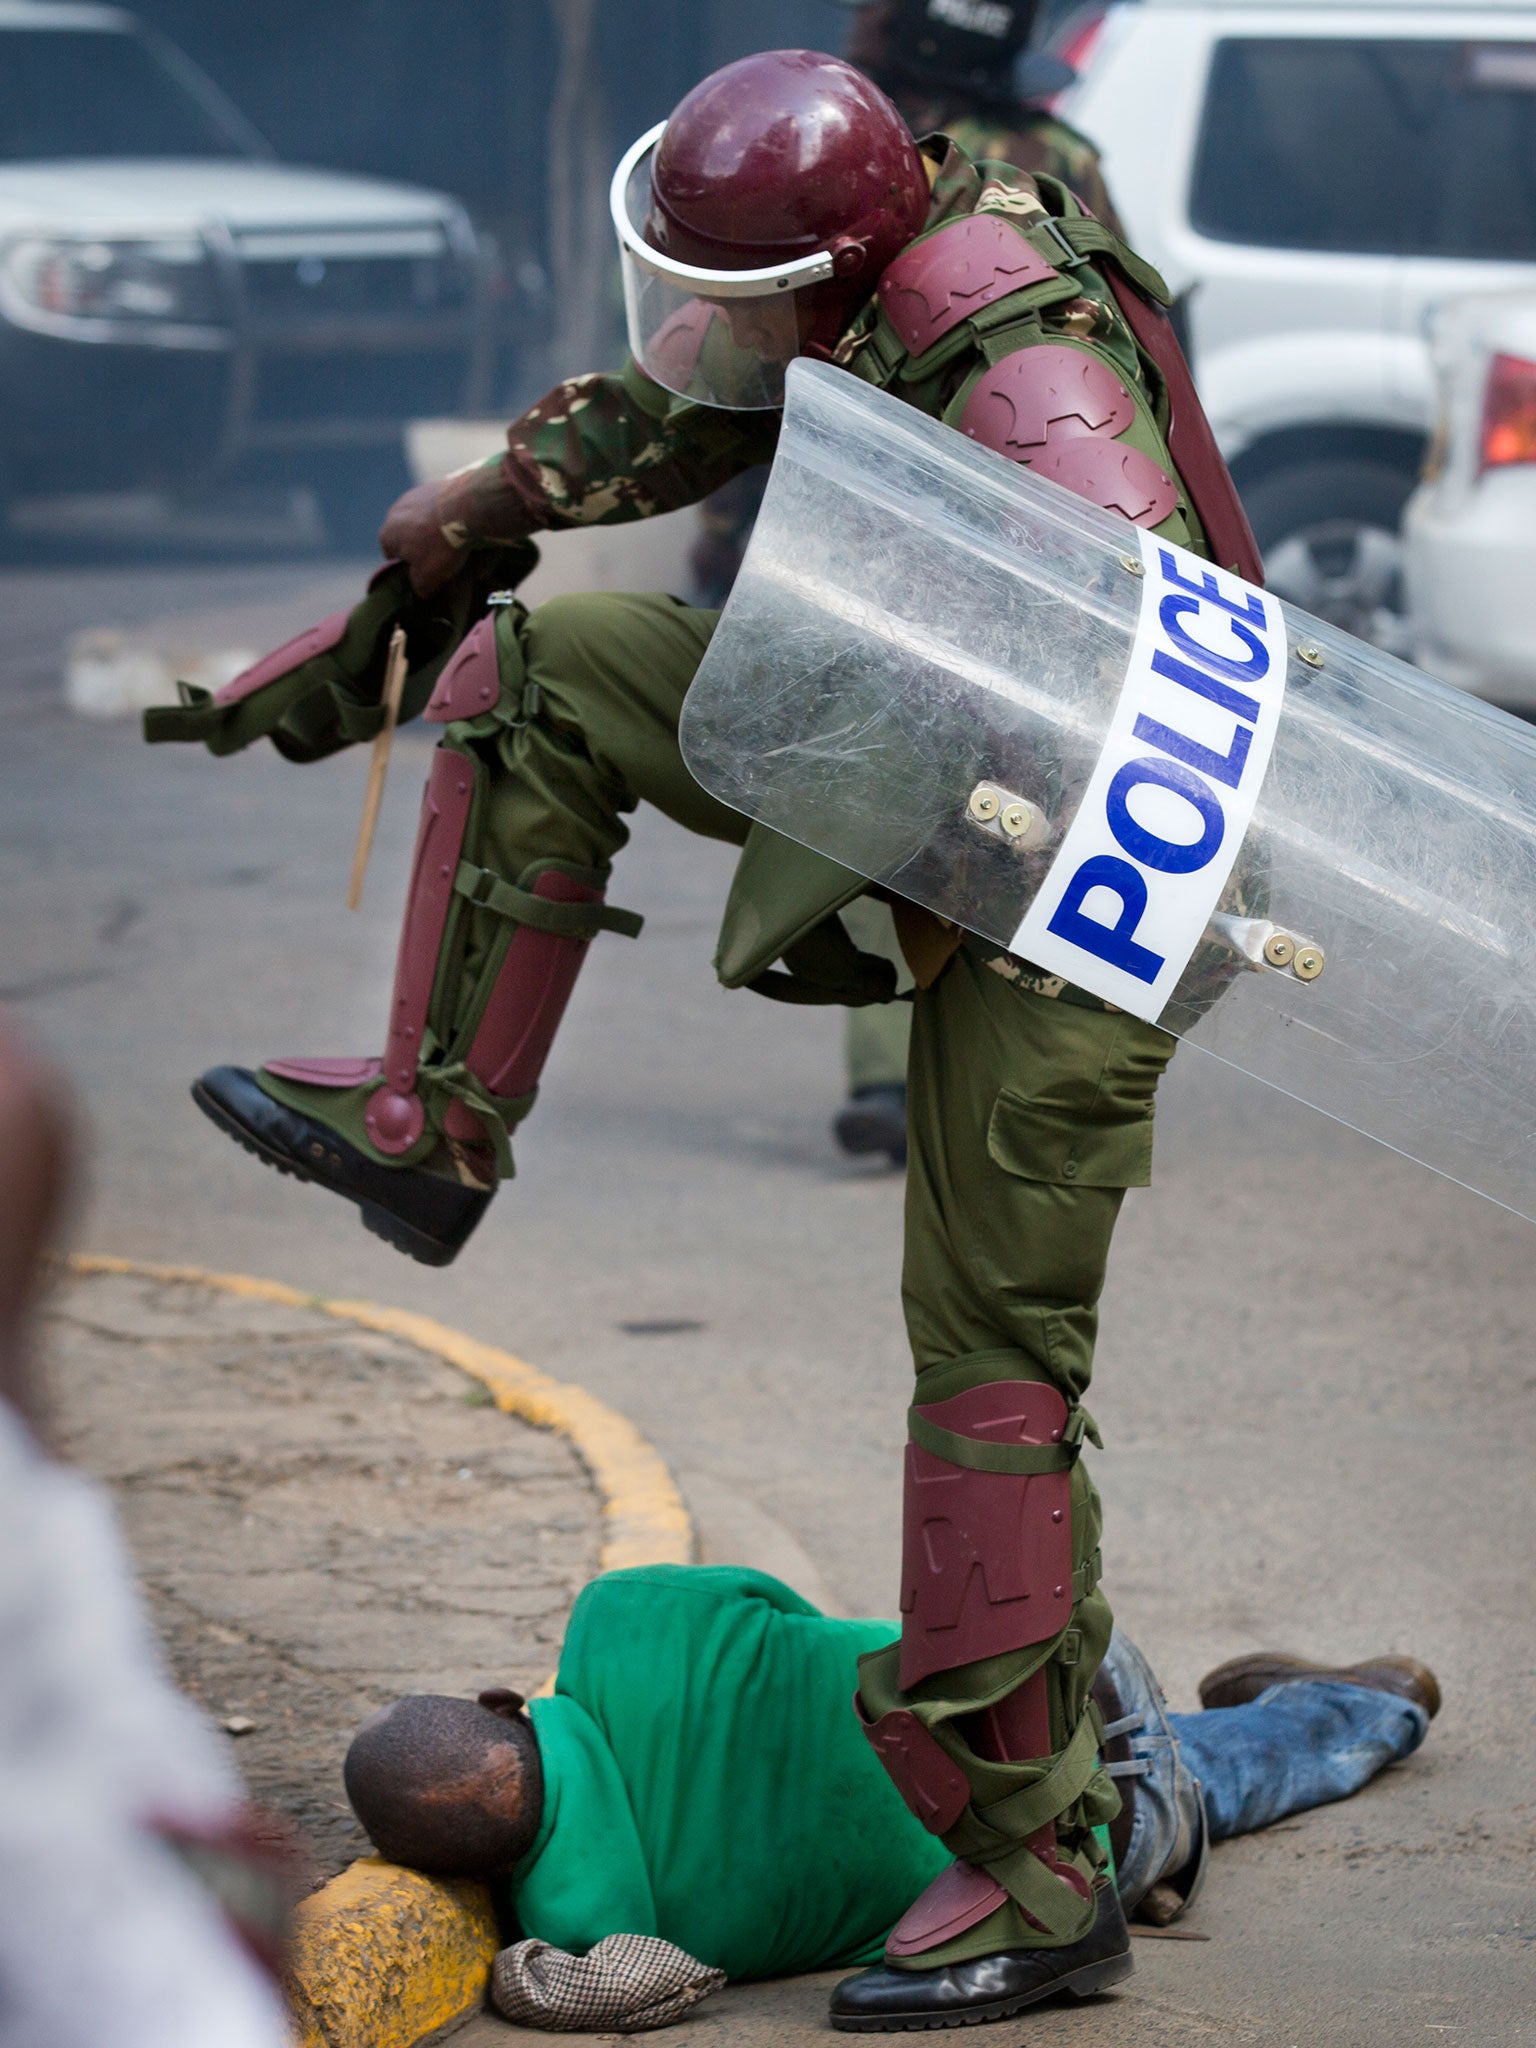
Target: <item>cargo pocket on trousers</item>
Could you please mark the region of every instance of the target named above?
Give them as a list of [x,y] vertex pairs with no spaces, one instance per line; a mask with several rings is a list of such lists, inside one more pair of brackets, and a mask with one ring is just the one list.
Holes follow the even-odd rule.
[[1082,1112],[1045,1104],[1006,1089],[998,1094],[989,1123],[987,1145],[992,1161],[1010,1175],[1048,1185],[1119,1190],[1151,1184],[1153,1125],[1150,1103],[1144,1111],[1100,1121],[1086,1120]]

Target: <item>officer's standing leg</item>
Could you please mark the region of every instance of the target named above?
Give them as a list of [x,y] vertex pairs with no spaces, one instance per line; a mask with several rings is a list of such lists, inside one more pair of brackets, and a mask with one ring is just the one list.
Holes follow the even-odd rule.
[[906,1464],[901,1642],[862,1662],[859,1709],[904,1798],[959,1859],[916,1904],[891,1936],[885,1967],[852,1979],[833,1997],[834,2024],[901,2030],[953,2012],[1000,2017],[1056,1990],[1099,1990],[1130,1970],[1124,1923],[1090,1829],[1114,1813],[1118,1800],[1101,1768],[1089,1692],[1112,1626],[1099,1580],[1100,1503],[1078,1454],[1092,1427],[1084,1408],[1109,1242],[1126,1188],[1149,1180],[1154,1089],[1175,1044],[1164,1032],[1068,991],[1051,998],[997,950],[969,940],[914,1006],[904,1300],[917,1377]]
[[[844,1045],[847,1100],[834,1121],[834,1132],[843,1150],[856,1155],[884,1152],[895,1166],[903,1164],[906,1156],[906,1076],[912,1008],[905,1002],[870,1005],[845,1012]],[[898,968],[899,987],[911,987],[888,906],[871,897],[860,897],[842,911],[842,919],[859,950],[889,960]]]
[[740,844],[748,822],[705,793],[684,768],[675,738],[680,707],[717,616],[648,594],[557,598],[529,615],[516,610],[469,640],[442,677],[428,713],[445,724],[428,779],[406,907],[383,1059],[277,1059],[258,1072],[217,1067],[194,1090],[201,1105],[231,1135],[281,1168],[355,1200],[368,1227],[424,1263],[447,1264],[470,1234],[500,1179],[511,1174],[510,1133],[532,1107],[543,1065],[591,939],[602,929],[637,933],[640,921],[605,904],[611,862],[629,836],[623,817],[646,800],[699,834]]

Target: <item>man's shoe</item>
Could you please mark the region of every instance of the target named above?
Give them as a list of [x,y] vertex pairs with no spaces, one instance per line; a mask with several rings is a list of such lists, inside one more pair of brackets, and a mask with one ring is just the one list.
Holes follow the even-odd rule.
[[1419,1660],[1404,1656],[1382,1656],[1344,1667],[1316,1663],[1288,1653],[1268,1652],[1238,1657],[1216,1667],[1201,1681],[1198,1690],[1202,1707],[1209,1710],[1248,1704],[1274,1685],[1309,1680],[1337,1681],[1394,1694],[1419,1705],[1432,1720],[1441,1708],[1441,1691],[1434,1672]]
[[1085,2000],[1130,1977],[1134,1967],[1128,1928],[1113,1884],[1100,1885],[1096,1918],[1087,1935],[1066,1947],[1012,1950],[924,1971],[877,1966],[843,1981],[833,1993],[828,2014],[834,2030],[867,2032],[937,2030],[1001,2020],[1061,1994]]
[[907,1154],[906,1089],[900,1084],[879,1084],[856,1089],[834,1120],[833,1129],[839,1146],[852,1156],[885,1152],[893,1166],[905,1166]]
[[358,1205],[364,1226],[396,1249],[425,1264],[441,1267],[450,1263],[474,1230],[492,1193],[421,1169],[382,1167],[323,1124],[275,1101],[263,1091],[251,1070],[226,1066],[212,1069],[192,1086],[193,1100],[218,1127],[261,1160],[298,1179],[313,1182]]

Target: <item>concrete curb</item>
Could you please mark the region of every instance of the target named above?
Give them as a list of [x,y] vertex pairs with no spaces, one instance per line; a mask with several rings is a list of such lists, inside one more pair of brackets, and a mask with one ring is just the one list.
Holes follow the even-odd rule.
[[[290,1971],[290,1996],[301,2048],[413,2048],[480,2007],[498,1937],[489,1890],[478,1884],[435,1880],[371,1858],[360,1860],[305,1901],[297,1916]],[[695,1544],[692,1520],[660,1455],[630,1422],[580,1386],[556,1381],[512,1355],[414,1312],[308,1294],[279,1282],[109,1256],[74,1255],[67,1265],[76,1275],[119,1275],[212,1288],[234,1296],[319,1312],[414,1345],[482,1382],[502,1411],[565,1436],[588,1471],[604,1505],[599,1570],[693,1559]]]

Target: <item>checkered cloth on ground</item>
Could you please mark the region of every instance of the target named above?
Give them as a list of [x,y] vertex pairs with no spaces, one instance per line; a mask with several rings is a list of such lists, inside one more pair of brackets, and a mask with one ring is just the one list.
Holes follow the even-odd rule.
[[496,2009],[509,2020],[545,2030],[636,2032],[667,2026],[680,2019],[692,2006],[724,1985],[725,1973],[701,1963],[676,1946],[659,1938],[618,1933],[601,1940],[583,1959],[538,1940],[523,1940],[499,1952],[492,1968],[492,1996]]

